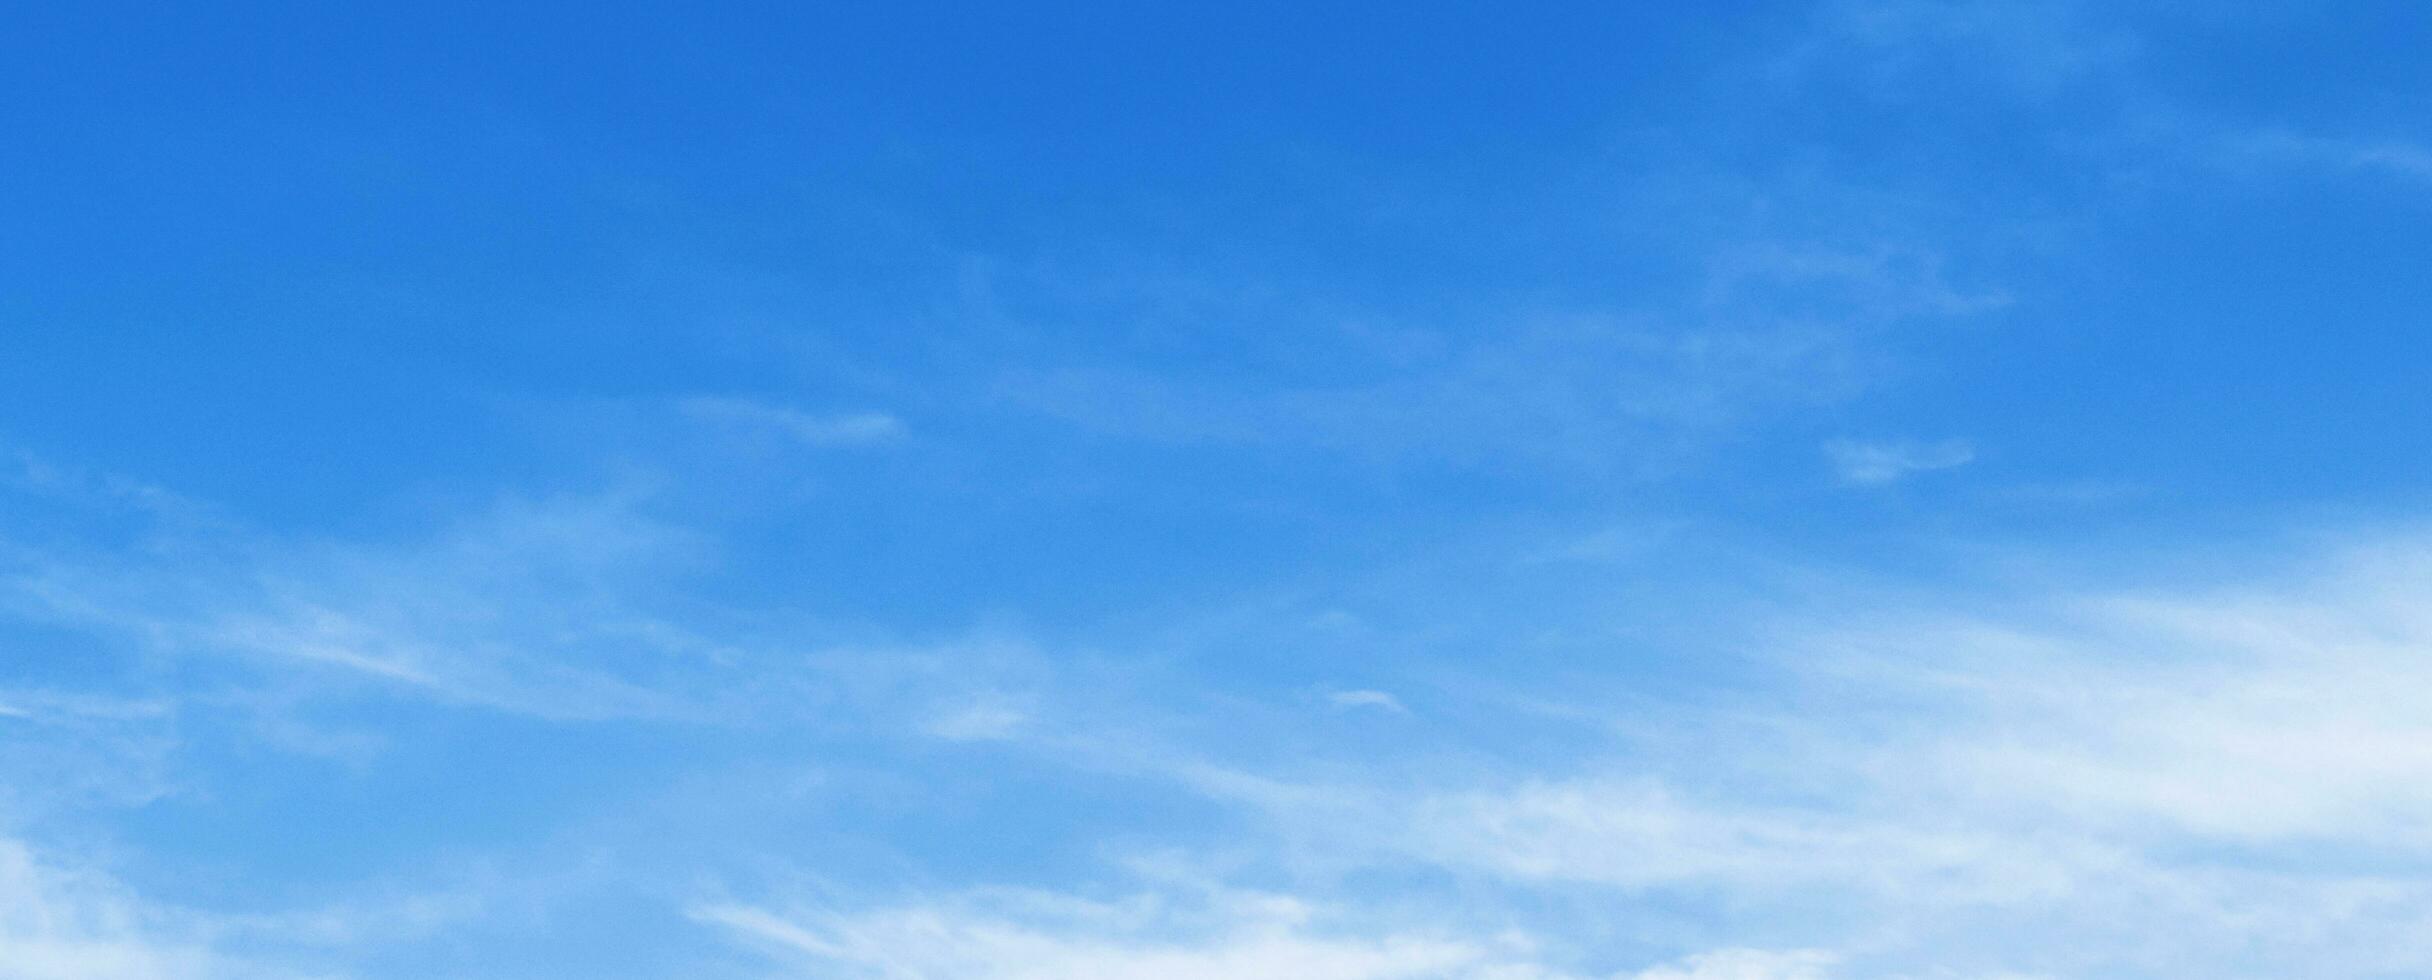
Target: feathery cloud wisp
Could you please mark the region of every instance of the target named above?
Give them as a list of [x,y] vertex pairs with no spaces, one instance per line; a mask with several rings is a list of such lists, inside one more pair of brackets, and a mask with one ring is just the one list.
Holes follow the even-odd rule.
[[1880,486],[1897,482],[1914,474],[1954,468],[1968,464],[1976,458],[1973,447],[1965,441],[1953,439],[1927,443],[1910,441],[1882,442],[1834,439],[1822,448],[1842,483],[1860,486]]

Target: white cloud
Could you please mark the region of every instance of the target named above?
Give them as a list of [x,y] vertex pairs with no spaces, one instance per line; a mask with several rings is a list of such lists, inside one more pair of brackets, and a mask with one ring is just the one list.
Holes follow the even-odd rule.
[[2236,160],[2352,171],[2414,181],[2432,180],[2432,147],[2404,139],[2309,134],[2280,129],[2235,134],[2228,142],[2228,151]]
[[1934,442],[1872,442],[1852,440],[1837,440],[1826,443],[1822,448],[1842,482],[1861,486],[1878,486],[1892,483],[1918,473],[1959,467],[1973,461],[1976,453],[1968,442],[1953,439]]
[[224,526],[165,525],[143,547],[62,544],[19,549],[0,570],[0,615],[79,631],[160,656],[250,664],[268,674],[331,686],[376,685],[442,701],[552,717],[597,717],[682,714],[682,694],[644,681],[673,679],[669,663],[705,663],[684,630],[650,613],[643,599],[652,585],[699,560],[706,547],[694,536],[641,514],[631,493],[501,502],[485,513],[418,541],[375,547],[324,541],[289,541]]
[[1930,892],[1949,900],[2019,902],[2047,898],[2068,886],[2065,872],[2096,861],[2092,855],[2062,854],[2036,842],[2013,839],[1991,828],[1936,826],[1909,813],[1873,814],[1848,811],[1845,805],[1823,808],[1768,807],[1730,798],[1691,800],[1659,781],[1588,778],[1544,782],[1437,797],[1418,804],[1401,841],[1416,854],[1448,866],[1471,868],[1526,881],[1589,883],[1638,890],[1680,885],[1727,888],[1756,897],[1818,887],[1876,895]]
[[1513,457],[1571,466],[1641,468],[1685,438],[1749,420],[1786,405],[1837,399],[1853,386],[1845,335],[1801,323],[1768,328],[1657,329],[1594,316],[1577,316],[1482,340],[1369,384],[1254,390],[1120,369],[1071,369],[1014,373],[1000,387],[1008,398],[1031,409],[1111,434],[1161,440],[1315,447],[1377,458],[1432,458],[1460,462]]
[[1826,980],[1837,957],[1830,952],[1817,950],[1774,951],[1747,949],[1727,949],[1696,954],[1678,962],[1648,969],[1634,974],[1629,980]]
[[[1458,763],[1425,761],[1442,746],[1413,745],[1413,755],[1341,765],[1234,767],[1187,759],[1168,762],[1169,776],[1203,794],[1267,816],[1274,839],[1252,845],[1301,878],[1338,881],[1383,869],[1425,869],[1523,905],[1594,893],[1612,909],[1688,909],[1714,945],[1804,950],[1829,941],[1837,970],[1861,977],[2401,975],[2432,972],[2432,874],[2432,634],[2432,538],[2399,531],[2289,574],[2224,560],[2181,579],[2249,584],[2125,589],[2036,584],[2007,599],[1840,588],[1822,613],[1762,625],[1776,673],[1722,701],[1639,705],[1637,718],[1562,742],[1568,750],[1480,761],[1465,742]],[[1584,701],[1554,716],[1594,719],[1611,715]],[[1866,927],[1818,933],[1819,924],[1853,920]]]
[[113,882],[96,875],[78,873],[43,863],[24,843],[0,837],[0,980],[179,980],[227,975],[199,945],[161,937],[149,910]]
[[480,904],[464,895],[411,896],[370,905],[335,904],[292,913],[225,915],[153,902],[106,873],[79,866],[16,838],[0,837],[0,980],[328,980],[329,975],[303,966],[299,950],[354,948],[366,942],[427,933],[468,917]]
[[1108,904],[1051,894],[998,892],[961,896],[915,905],[837,913],[776,911],[747,904],[719,903],[693,909],[695,920],[721,927],[817,974],[878,978],[957,978],[961,980],[1235,980],[1250,977],[1289,977],[1298,980],[1387,980],[1428,978],[1498,980],[1553,977],[1527,961],[1511,941],[1464,941],[1416,931],[1364,934],[1327,927],[1324,912],[1290,896],[1226,891],[1189,903],[1150,894]]
[[1922,79],[1957,71],[2001,83],[2017,96],[2040,96],[2133,60],[2137,39],[2085,15],[2103,8],[2064,2],[2023,2],[2019,0],[1835,0],[1817,5],[1816,31],[1772,66],[1776,74],[1788,78],[1828,69],[1850,72],[1894,96],[1913,92]]
[[1012,738],[1031,725],[1033,715],[1027,707],[1001,696],[985,696],[947,707],[932,714],[923,725],[924,731],[932,736],[951,741],[993,741]]
[[771,432],[807,446],[823,447],[876,444],[898,440],[908,435],[908,425],[892,414],[870,411],[835,414],[815,414],[788,407],[742,398],[714,396],[697,396],[677,401],[677,409],[693,419]]
[[1344,709],[1370,708],[1395,713],[1407,713],[1407,709],[1395,695],[1384,691],[1361,689],[1335,691],[1328,694],[1328,699],[1334,706]]
[[1110,902],[1039,890],[977,889],[892,905],[830,910],[724,901],[699,905],[689,912],[694,921],[723,930],[804,976],[883,978],[890,980],[1228,980],[1271,977],[1304,980],[1834,980],[1841,955],[1824,949],[1719,948],[1621,972],[1556,965],[1536,938],[1511,928],[1459,930],[1401,909],[1380,914],[1292,895],[1229,888],[1206,881],[1165,878],[1149,889]]
[[[1847,400],[1880,376],[1883,330],[1916,321],[1974,315],[2006,304],[2006,293],[1948,273],[1929,236],[1885,233],[1856,244],[1762,227],[1697,243],[1689,258],[1708,272],[1702,290],[1662,309],[1523,309],[1472,322],[1425,323],[1334,334],[1347,370],[1326,383],[1301,376],[1247,380],[1232,372],[1201,374],[1086,361],[1009,370],[993,389],[1011,403],[1106,434],[1165,441],[1315,448],[1375,459],[1427,459],[1464,464],[1494,459],[1626,473],[1670,471],[1720,433],[1770,420],[1798,407]],[[1880,213],[1880,203],[1829,194],[1838,206]],[[1347,338],[1378,332],[1402,338],[1383,349]]]
[[140,805],[163,797],[184,777],[171,763],[177,720],[166,698],[126,699],[28,688],[0,689],[0,774],[0,816],[22,821],[78,812],[91,805]]

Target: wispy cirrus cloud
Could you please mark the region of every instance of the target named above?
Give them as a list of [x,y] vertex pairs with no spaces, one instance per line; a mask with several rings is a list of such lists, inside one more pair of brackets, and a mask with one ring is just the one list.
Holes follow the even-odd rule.
[[[1836,592],[1829,612],[1780,618],[1748,633],[1775,673],[1743,695],[1640,705],[1636,718],[1569,692],[1564,717],[1581,722],[1562,754],[1496,753],[1419,719],[1400,733],[1405,751],[1374,754],[1351,772],[1321,761],[1226,762],[1226,746],[1067,729],[1037,746],[1078,766],[1169,781],[1260,820],[1258,835],[1203,846],[1267,857],[1251,866],[1305,883],[1305,900],[1375,913],[1376,894],[1344,885],[1368,875],[1452,876],[1470,894],[1688,913],[1705,945],[1806,951],[1776,967],[1791,976],[2059,976],[2197,968],[2223,976],[2266,976],[2308,965],[2346,976],[2432,968],[2432,944],[2410,938],[2410,924],[2432,909],[2432,887],[2418,870],[2432,860],[2431,735],[2415,707],[2432,697],[2432,624],[2411,599],[2432,583],[2432,547],[2408,529],[2388,529],[2359,545],[2240,574],[2246,584],[2020,583],[2017,595]],[[1726,958],[1663,966],[1652,976],[1733,976]],[[1439,717],[1478,717],[1457,684],[1434,693]],[[1597,976],[1647,967],[1563,960],[1560,967]],[[1558,943],[1575,925],[1554,917],[1524,930]],[[1442,907],[1404,891],[1398,914]],[[2221,958],[2223,936],[2245,952]]]
[[[214,954],[206,945],[164,920],[168,918],[102,874],[68,868],[46,860],[21,841],[0,837],[0,976],[13,980],[208,980],[250,975]],[[251,975],[281,975],[268,971]]]
[[1963,0],[1954,3],[1925,0],[1835,0],[1815,6],[1812,34],[1786,52],[1774,70],[1787,76],[1829,68],[1855,71],[1890,92],[1894,83],[1913,85],[1919,72],[1953,69],[1991,77],[2023,94],[2043,95],[2084,76],[2122,65],[2138,48],[2135,35],[2106,22],[2096,9],[2075,3],[2035,3],[2016,0]]
[[885,978],[946,977],[1005,980],[1106,980],[1150,976],[1175,978],[1304,977],[1314,980],[1384,980],[1421,977],[1474,978],[1517,975],[1505,949],[1422,934],[1364,935],[1334,933],[1312,922],[1316,911],[1296,900],[1274,895],[1227,893],[1183,909],[1158,896],[1101,904],[1047,893],[963,897],[938,904],[831,914],[783,914],[750,905],[718,904],[693,909],[694,919],[731,931],[809,969],[810,973]]
[[1368,689],[1350,689],[1331,692],[1326,696],[1329,703],[1340,709],[1372,709],[1397,714],[1407,714],[1408,710],[1398,697],[1388,692]]
[[1313,980],[1739,980],[1828,980],[1835,957],[1822,951],[1725,949],[1696,953],[1677,961],[1615,972],[1578,973],[1547,962],[1531,937],[1513,930],[1473,935],[1429,923],[1382,921],[1285,894],[1221,888],[1148,893],[1103,901],[1049,892],[996,890],[935,897],[915,904],[837,912],[726,902],[698,905],[689,913],[696,921],[728,932],[810,976],[995,980],[1114,980],[1138,977],[1220,980],[1242,977],[1289,977]]
[[7,980],[322,980],[350,975],[318,965],[331,950],[355,951],[434,931],[462,921],[481,908],[480,898],[467,894],[410,895],[361,904],[347,902],[281,912],[223,913],[172,905],[151,899],[103,869],[78,863],[60,850],[39,848],[24,839],[0,835],[0,978]]
[[1390,378],[1364,385],[1252,390],[1111,367],[1087,367],[1015,373],[999,387],[1013,403],[1115,435],[1158,440],[1316,448],[1377,457],[1469,461],[1516,454],[1548,461],[1624,466],[1660,456],[1680,437],[1739,422],[1764,409],[1839,396],[1855,384],[1845,338],[1831,331],[1789,324],[1773,330],[1664,331],[1583,319],[1487,340],[1425,368],[1399,370]]
[[[1950,949],[1978,950],[1976,966],[2067,975],[2144,956],[2196,956],[2191,921],[2273,948],[2259,962],[2299,963],[2346,942],[2345,965],[2405,970],[2427,951],[2399,933],[2432,896],[2411,874],[2316,865],[2305,857],[2327,848],[2401,868],[2432,855],[2432,757],[2415,748],[2432,740],[2414,710],[2432,691],[2416,655],[2432,638],[2410,601],[2432,577],[2421,538],[2400,529],[2296,571],[2248,574],[2249,585],[2134,589],[2044,584],[1991,607],[1963,595],[1843,595],[1834,612],[1754,630],[1778,673],[1744,699],[1670,704],[1534,759],[1472,748],[1462,765],[1440,765],[1449,735],[1434,719],[1511,721],[1454,684],[1431,687],[1429,713],[1396,727],[1402,744],[1242,763],[1225,740],[1194,739],[1188,700],[1070,697],[1079,673],[1017,669],[1043,659],[1017,642],[958,651],[882,648],[752,667],[754,684],[897,705],[903,732],[953,743],[987,743],[1108,778],[1169,782],[1255,820],[1217,849],[1254,853],[1323,916],[1287,922],[1248,918],[1195,933],[1052,922],[981,902],[940,920],[877,903],[840,916],[728,903],[701,907],[699,917],[815,960],[862,970],[953,970],[970,963],[1038,964],[1037,971],[1295,964],[1357,977],[1529,968],[1551,976],[1705,969],[1729,959],[1646,966],[1705,946],[1813,950],[1853,977],[1913,968]],[[551,665],[567,634],[528,633],[572,615],[631,621],[617,567],[636,557],[676,559],[662,534],[623,526],[625,509],[569,502],[565,513],[520,514],[516,528],[477,523],[465,540],[256,568],[220,564],[102,577],[145,565],[20,566],[16,600],[66,623],[150,623],[134,633],[166,649],[352,677],[438,700],[565,718],[652,717]],[[1455,917],[1380,919],[1375,893],[1342,885],[1362,874],[1434,874],[1510,896],[1608,894],[1623,902],[1660,895],[1710,916],[1697,943],[1600,964],[1504,946],[1499,930]],[[621,685],[680,704],[709,693],[737,654],[676,617],[632,651],[644,663],[699,656],[696,672],[627,675],[617,658],[573,658]],[[142,724],[174,705],[18,691],[0,725]],[[264,577],[349,614],[239,639],[198,627],[266,611]],[[1999,917],[2068,953],[2028,954],[1985,938]],[[1262,718],[1263,742],[1325,738],[1315,719]],[[294,651],[305,639],[413,669],[405,674]],[[941,937],[909,968],[879,952],[921,928]],[[1889,925],[1835,938],[1820,931],[1858,911]],[[1392,708],[1372,689],[1335,691],[1336,707]],[[233,593],[201,588],[228,567],[249,568]],[[1562,946],[1568,925],[1537,923],[1523,931]],[[1277,695],[1311,713],[1307,687]],[[473,638],[406,644],[391,634]],[[1324,757],[1364,759],[1351,776]],[[1600,710],[1565,691],[1580,719]],[[2149,924],[2132,942],[2117,933],[2126,922]],[[571,609],[536,613],[525,602],[569,603]],[[536,589],[507,593],[502,574]]]
[[1931,442],[1901,441],[1884,442],[1838,439],[1824,443],[1823,451],[1840,481],[1855,486],[1881,486],[1891,484],[1917,474],[1956,468],[1974,462],[1976,455],[1973,445],[1963,440],[1952,439]]
[[163,526],[152,533],[176,547],[136,548],[90,540],[21,545],[0,578],[0,605],[28,620],[93,632],[160,656],[239,664],[412,690],[442,700],[573,717],[670,711],[675,703],[627,670],[662,663],[671,638],[651,626],[633,597],[633,585],[687,562],[700,542],[628,508],[629,498],[611,496],[503,502],[492,512],[426,541],[381,549],[288,541],[223,526]]
[[2420,141],[2396,136],[2379,137],[2304,133],[2281,127],[2271,127],[2230,135],[2224,155],[2233,163],[2258,163],[2374,175],[2406,181],[2432,181],[2432,146]]
[[678,399],[674,404],[680,413],[697,421],[772,434],[808,447],[838,447],[880,444],[901,440],[910,433],[909,425],[891,412],[862,411],[822,414],[761,400],[731,396],[701,395]]
[[1745,949],[1727,949],[1694,954],[1676,963],[1652,967],[1631,975],[1630,980],[1827,980],[1838,957],[1828,952],[1813,950],[1778,951]]

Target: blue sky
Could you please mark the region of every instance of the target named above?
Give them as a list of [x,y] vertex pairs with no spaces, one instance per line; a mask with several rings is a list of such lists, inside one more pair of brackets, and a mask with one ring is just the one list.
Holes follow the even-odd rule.
[[74,3],[19,11],[0,46],[0,649],[0,978],[1237,978],[1555,980],[2400,976],[2432,974],[2432,453],[2431,124],[2420,5],[1825,1],[1736,5],[1039,5]]

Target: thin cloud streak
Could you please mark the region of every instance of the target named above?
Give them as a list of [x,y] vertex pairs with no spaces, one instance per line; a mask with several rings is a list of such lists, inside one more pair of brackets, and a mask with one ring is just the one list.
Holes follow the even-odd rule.
[[1841,482],[1856,486],[1882,486],[1898,482],[1912,475],[1956,468],[1974,461],[1976,457],[1973,447],[1963,440],[1945,440],[1937,442],[1870,442],[1844,439],[1827,442],[1823,448]]

